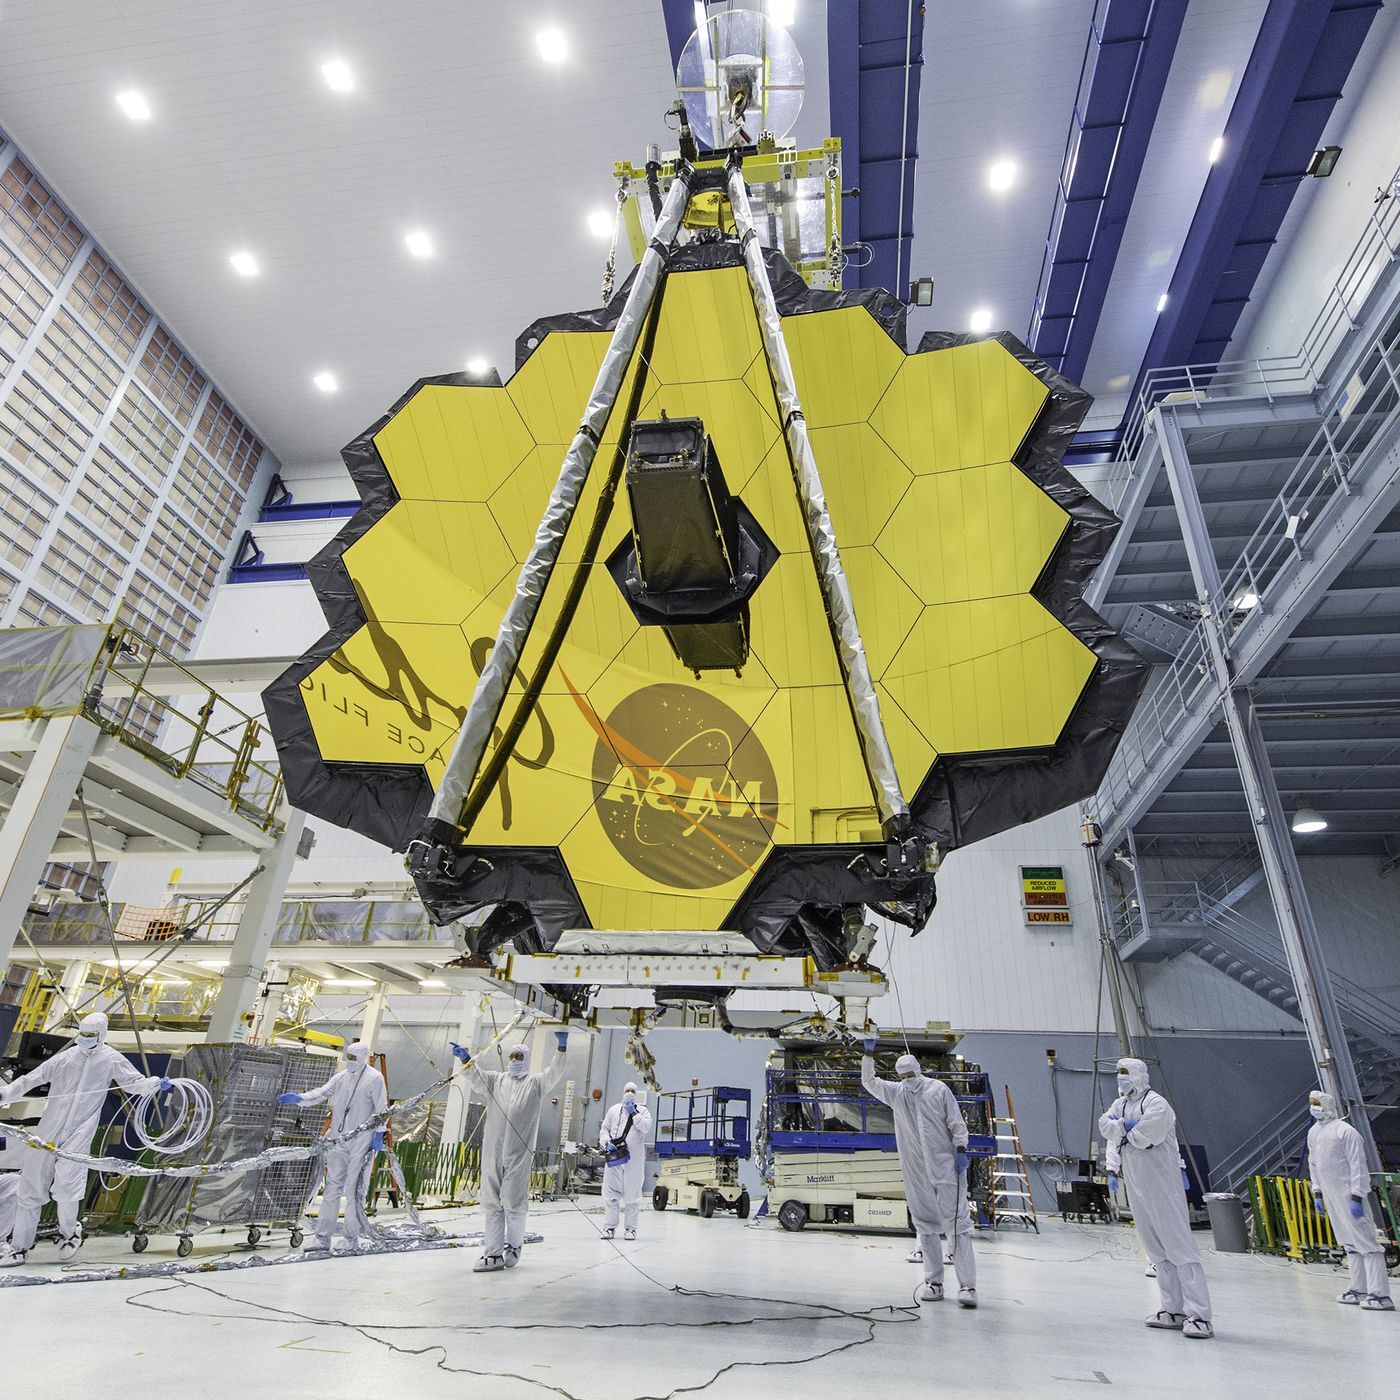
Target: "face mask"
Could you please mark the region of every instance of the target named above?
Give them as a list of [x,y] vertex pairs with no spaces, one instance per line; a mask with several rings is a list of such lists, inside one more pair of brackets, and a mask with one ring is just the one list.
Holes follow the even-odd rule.
[[1117,1083],[1120,1093],[1127,1094],[1131,1092],[1133,1087],[1131,1077],[1127,1075],[1119,1075],[1117,1078]]
[[508,1072],[512,1077],[519,1078],[524,1077],[528,1072],[526,1064],[523,1059],[512,1059],[508,1061]]
[[624,1093],[624,1101],[628,1103],[635,1103],[637,1097],[635,1093]]
[[1313,1118],[1320,1121],[1324,1116],[1325,1111],[1320,1105],[1314,1104],[1309,1104],[1309,1112]]
[[98,1044],[98,1038],[94,1035],[81,1035],[76,1038],[76,1043],[79,1048],[88,1051],[95,1049]]

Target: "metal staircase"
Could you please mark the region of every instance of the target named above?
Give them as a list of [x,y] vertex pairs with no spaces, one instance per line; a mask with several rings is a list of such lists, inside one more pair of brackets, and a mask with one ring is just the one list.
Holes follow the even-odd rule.
[[[1152,943],[1188,951],[1292,1017],[1299,1017],[1298,1003],[1278,933],[1239,913],[1232,904],[1258,881],[1251,873],[1239,878],[1243,852],[1208,874],[1207,881],[1144,881],[1137,887],[1147,902],[1146,939]],[[1331,972],[1330,978],[1365,1102],[1375,1110],[1393,1103],[1400,1086],[1400,1009],[1347,978]],[[1305,1107],[1295,1095],[1262,1127],[1215,1165],[1212,1175],[1217,1188],[1237,1189],[1251,1174],[1286,1171],[1297,1163],[1308,1121]],[[1135,922],[1127,919],[1119,928],[1140,940],[1144,934],[1139,910]]]

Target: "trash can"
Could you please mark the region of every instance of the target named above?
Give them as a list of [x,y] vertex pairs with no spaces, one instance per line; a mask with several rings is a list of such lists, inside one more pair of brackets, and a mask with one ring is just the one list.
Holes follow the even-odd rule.
[[1206,1193],[1204,1197],[1208,1213],[1215,1249],[1221,1252],[1244,1253],[1250,1248],[1242,1197],[1228,1193]]

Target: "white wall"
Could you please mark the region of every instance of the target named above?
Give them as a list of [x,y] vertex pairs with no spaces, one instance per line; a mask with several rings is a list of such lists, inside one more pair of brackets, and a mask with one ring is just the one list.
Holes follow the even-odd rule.
[[1400,161],[1400,13],[1388,5],[1378,13],[1320,144],[1343,147],[1334,175],[1322,180],[1304,180],[1237,328],[1226,358],[1285,356],[1296,353],[1372,211],[1377,186],[1387,186]]

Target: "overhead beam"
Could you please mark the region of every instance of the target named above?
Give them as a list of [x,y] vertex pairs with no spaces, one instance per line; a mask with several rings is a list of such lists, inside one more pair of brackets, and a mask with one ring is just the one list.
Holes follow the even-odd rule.
[[1222,357],[1334,106],[1382,0],[1270,0],[1223,132],[1221,158],[1212,165],[1170,281],[1165,308],[1157,318],[1129,402],[1136,401],[1147,373],[1160,366],[1215,364]]
[[1076,383],[1082,377],[1103,308],[1187,8],[1186,0],[1116,0],[1095,6],[1053,209],[1028,341],[1034,350]]
[[883,287],[906,300],[910,275],[910,247],[914,230],[914,175],[918,152],[919,102],[923,57],[925,5],[884,0],[847,0],[827,6],[828,56],[831,126],[841,143],[844,187],[860,189],[859,197],[843,201],[843,239],[848,247],[859,243],[871,251],[864,265],[856,258],[844,272],[846,287]]

